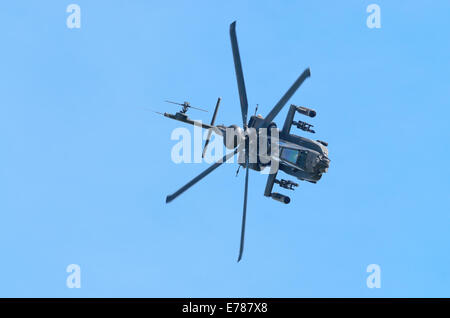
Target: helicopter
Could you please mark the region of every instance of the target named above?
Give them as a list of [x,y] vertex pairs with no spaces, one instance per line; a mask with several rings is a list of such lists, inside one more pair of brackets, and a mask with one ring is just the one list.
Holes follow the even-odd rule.
[[[249,170],[261,171],[268,166],[270,162],[260,160],[263,156],[258,147],[250,147],[250,131],[256,131],[256,135],[259,136],[259,132],[269,128],[274,129],[278,132],[278,138],[273,140],[270,135],[266,137],[269,149],[276,148],[277,158],[269,157],[278,162],[278,168],[268,175],[263,195],[285,204],[291,203],[290,197],[273,191],[275,185],[288,190],[293,190],[299,184],[291,180],[277,179],[277,174],[281,171],[300,180],[315,183],[321,179],[323,173],[327,172],[330,162],[328,155],[328,144],[323,141],[310,139],[291,133],[291,128],[295,127],[305,132],[314,133],[313,125],[300,120],[295,121],[294,116],[298,113],[312,118],[316,116],[316,111],[306,107],[291,104],[281,131],[273,121],[278,114],[302,84],[311,75],[309,67],[302,73],[267,115],[263,117],[255,114],[248,119],[248,103],[236,32],[236,20],[230,26],[230,36],[242,117],[242,127],[235,125],[228,126],[220,125],[214,125],[220,104],[222,98],[218,98],[210,124],[190,119],[186,114],[189,108],[206,111],[200,108],[191,106],[189,102],[180,103],[169,101],[165,101],[182,106],[182,109],[174,114],[166,113],[158,113],[164,116],[174,120],[208,129],[208,135],[203,149],[202,158],[204,156],[213,131],[224,138],[224,146],[232,151],[227,154],[175,192],[166,197],[166,203],[169,203],[217,168],[237,154],[243,158],[239,163],[238,172],[241,165],[245,170],[245,181],[240,245],[238,262],[242,259],[244,248],[248,190]],[[250,162],[253,152],[256,152],[256,162]],[[226,138],[232,131],[233,138]]]

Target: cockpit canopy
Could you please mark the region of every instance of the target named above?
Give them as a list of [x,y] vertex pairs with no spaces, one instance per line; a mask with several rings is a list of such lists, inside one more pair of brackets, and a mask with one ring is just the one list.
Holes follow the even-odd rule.
[[305,170],[306,166],[306,160],[308,153],[308,152],[304,150],[281,147],[281,149],[280,158],[298,167],[303,170]]

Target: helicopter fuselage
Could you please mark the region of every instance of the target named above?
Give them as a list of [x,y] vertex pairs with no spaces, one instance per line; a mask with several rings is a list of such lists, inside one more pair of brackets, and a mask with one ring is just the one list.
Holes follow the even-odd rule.
[[[317,141],[290,133],[290,127],[294,118],[288,114],[285,125],[282,130],[276,128],[276,124],[272,122],[267,131],[273,128],[277,129],[279,136],[276,143],[271,142],[271,135],[268,136],[268,145],[266,150],[270,151],[271,147],[278,146],[278,169],[300,180],[315,183],[321,179],[323,173],[327,172],[330,161],[328,157],[328,150],[325,142],[321,141]],[[184,113],[179,112],[174,115],[165,113],[164,116],[186,123],[199,126],[205,129],[211,129],[224,137],[224,144],[226,144],[226,134],[227,128],[234,127],[240,128],[235,125],[229,127],[221,126],[213,126],[200,122],[189,119]],[[257,171],[261,171],[270,166],[271,162],[267,160],[262,160],[262,155],[266,158],[265,154],[259,153],[259,149],[255,149],[257,152],[257,162],[253,163],[249,163],[249,169]],[[264,119],[259,116],[251,116],[249,123],[248,128],[254,128],[258,132],[262,128],[257,128],[259,123]],[[244,159],[239,160],[241,166],[245,166]],[[237,144],[229,146],[230,150],[236,148]],[[292,104],[291,109],[295,108]],[[240,130],[241,135],[244,131]]]
[[278,130],[274,122],[275,118],[306,79],[311,76],[310,68],[306,68],[269,112],[266,117],[256,116],[257,106],[254,115],[248,121],[248,101],[236,33],[236,20],[230,26],[230,37],[242,118],[242,126],[234,125],[226,127],[222,125],[214,125],[221,98],[218,98],[210,125],[189,119],[186,113],[189,108],[197,108],[191,106],[189,102],[180,103],[167,101],[183,107],[181,111],[175,114],[163,113],[164,116],[175,120],[204,128],[209,130],[201,156],[204,157],[213,131],[222,136],[224,145],[227,149],[232,150],[172,194],[166,196],[166,203],[171,202],[220,166],[235,156],[239,155],[238,164],[245,168],[245,178],[240,247],[239,252],[238,263],[243,255],[246,220],[249,177],[249,169],[261,171],[270,166],[265,188],[264,195],[287,205],[291,200],[289,196],[273,191],[275,184],[284,189],[292,190],[299,185],[291,180],[277,179],[278,172],[282,171],[301,180],[316,183],[327,170],[329,166],[327,143],[319,140],[315,141],[289,133],[292,126],[309,133],[314,133],[313,125],[300,120],[294,122],[294,114],[298,113],[310,117],[316,117],[316,111],[302,106],[291,105],[285,120],[282,130]]
[[[290,175],[302,180],[316,183],[327,170],[329,166],[328,151],[325,143],[321,141],[316,141],[293,134],[288,130],[278,130],[279,137],[276,143],[271,142],[270,135],[268,139],[269,146],[266,148],[269,149],[277,144],[278,148],[278,169]],[[260,171],[268,167],[272,163],[262,160],[258,160],[258,163],[253,163],[249,165],[249,169]],[[258,126],[258,122],[263,120],[263,117],[252,116],[249,122],[249,128],[253,128]],[[276,123],[271,123],[271,128],[276,128]],[[258,158],[263,155],[258,153]]]

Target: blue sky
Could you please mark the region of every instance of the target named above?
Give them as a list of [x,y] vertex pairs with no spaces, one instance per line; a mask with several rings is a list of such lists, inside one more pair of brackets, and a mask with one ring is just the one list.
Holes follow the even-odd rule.
[[[448,1],[271,1],[26,1],[20,0],[1,4],[0,100],[0,297],[35,297],[450,297],[450,221],[449,178],[450,56]],[[286,206],[263,196],[266,177],[252,171],[250,180],[245,257],[237,264],[245,173],[235,177],[236,165],[226,164],[167,206],[164,198],[208,166],[204,164],[175,164],[170,159],[172,130],[183,125],[144,110],[175,111],[164,99],[188,100],[212,111],[218,95],[223,99],[216,123],[240,124],[241,118],[229,37],[229,24],[235,19],[251,113],[257,102],[265,116],[302,71],[309,65],[312,75],[289,101],[316,109],[315,137],[329,142],[331,168],[318,184],[301,183]],[[66,7],[73,2],[81,6],[81,29],[66,28]],[[66,288],[66,267],[71,263],[81,265],[81,289]],[[381,29],[368,29],[366,7],[373,2],[381,6]],[[381,289],[370,289],[366,287],[367,265],[381,265]],[[191,117],[209,122],[211,114],[191,111]],[[279,126],[284,120],[287,107],[275,118]]]

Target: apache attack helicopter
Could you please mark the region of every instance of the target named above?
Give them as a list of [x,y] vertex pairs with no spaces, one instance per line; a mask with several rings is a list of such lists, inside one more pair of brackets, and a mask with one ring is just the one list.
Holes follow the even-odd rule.
[[[310,75],[309,67],[304,71],[268,114],[265,118],[260,116],[253,115],[247,121],[248,105],[242,68],[235,29],[236,21],[230,25],[230,35],[237,82],[240,100],[243,127],[232,125],[228,127],[220,125],[214,126],[221,99],[217,100],[211,123],[207,124],[189,119],[186,113],[189,108],[204,110],[191,106],[189,102],[179,103],[167,101],[182,106],[182,110],[175,114],[163,113],[166,117],[210,130],[204,147],[202,156],[204,157],[211,135],[212,131],[224,137],[224,143],[226,148],[234,150],[212,165],[174,193],[166,197],[166,203],[170,202],[232,157],[237,154],[244,156],[239,165],[246,169],[244,195],[240,248],[238,262],[242,259],[244,244],[248,186],[249,169],[261,171],[271,163],[263,163],[259,159],[260,153],[255,154],[258,159],[256,163],[248,162],[253,148],[249,146],[249,132],[252,128],[257,133],[268,128],[277,128],[273,120],[300,86]],[[330,162],[328,155],[327,143],[319,140],[313,140],[290,133],[292,125],[305,132],[316,133],[311,129],[312,125],[303,121],[295,121],[293,116],[297,113],[314,118],[317,112],[308,108],[291,104],[282,129],[278,130],[279,136],[277,142],[271,142],[270,135],[267,139],[268,147],[278,147],[278,168],[275,172],[268,175],[264,193],[265,196],[286,204],[290,203],[290,197],[272,191],[275,184],[290,191],[299,185],[292,180],[276,179],[279,170],[300,180],[316,183],[327,170]],[[234,138],[225,138],[230,129],[233,131]]]

